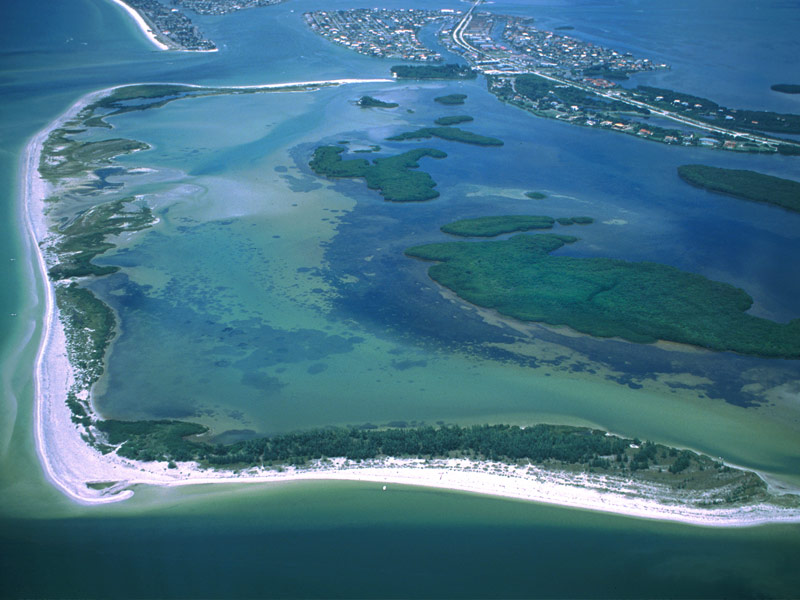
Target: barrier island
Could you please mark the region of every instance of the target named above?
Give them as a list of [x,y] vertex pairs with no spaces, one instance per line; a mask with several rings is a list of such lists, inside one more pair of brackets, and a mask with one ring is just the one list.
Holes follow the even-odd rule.
[[436,243],[409,248],[405,252],[408,256],[438,263],[428,269],[430,277],[472,304],[493,309],[512,318],[558,326],[565,325],[582,333],[598,337],[617,337],[637,343],[650,343],[660,340],[689,344],[719,351],[729,351],[767,357],[800,358],[800,318],[784,324],[746,314],[753,299],[741,289],[663,264],[604,258],[582,258],[550,255],[556,250],[578,241],[576,237],[554,234],[519,234],[507,240],[497,241]]
[[412,131],[399,134],[386,138],[389,141],[399,141],[423,139],[428,139],[432,137],[436,137],[448,141],[453,141],[481,146],[503,146],[503,141],[497,138],[490,137],[477,134],[454,127],[445,126],[443,127],[427,127]]
[[729,467],[704,455],[651,442],[612,435],[602,430],[560,425],[540,424],[524,427],[505,425],[390,427],[367,426],[317,429],[282,434],[224,445],[192,441],[187,438],[206,432],[206,427],[186,422],[165,420],[132,422],[107,420],[98,423],[98,428],[117,449],[117,455],[134,460],[183,461],[195,460],[204,465],[243,468],[254,465],[306,465],[312,461],[329,459],[333,457],[356,461],[386,458],[423,458],[427,459],[466,458],[470,460],[541,466],[556,470],[574,470],[630,476],[638,483],[655,483],[682,489],[704,492],[707,506],[767,500],[766,484],[754,473]]
[[695,164],[678,166],[678,175],[685,181],[693,185],[710,191],[722,193],[747,200],[775,205],[791,211],[800,212],[800,182],[768,175],[749,170],[728,169]]
[[[82,503],[103,503],[129,499],[137,485],[174,485],[314,479],[337,479],[433,486],[703,525],[747,525],[775,521],[800,521],[800,512],[790,498],[774,497],[755,473],[734,469],[693,453],[591,430],[556,426],[513,427],[504,425],[421,427],[363,427],[314,430],[225,445],[215,443],[206,426],[179,421],[105,421],[93,410],[92,389],[104,372],[106,355],[118,325],[114,311],[86,286],[115,270],[113,266],[95,265],[94,259],[112,247],[116,237],[151,227],[157,222],[146,196],[133,198],[120,192],[125,183],[106,183],[103,174],[110,163],[115,174],[136,172],[112,161],[115,153],[139,150],[135,140],[112,139],[113,144],[82,146],[102,142],[107,117],[117,110],[140,110],[142,105],[156,106],[186,95],[184,89],[141,87],[99,92],[83,99],[31,141],[26,150],[25,211],[40,273],[46,280],[44,335],[35,360],[35,443],[46,477],[72,499]],[[423,149],[375,161],[346,161],[369,182],[375,177],[381,185],[394,174],[403,179],[421,156],[445,157],[441,151]],[[302,83],[258,89],[298,90],[313,85]],[[340,167],[342,147],[334,147],[332,162]],[[223,92],[199,88],[197,94]]]
[[376,159],[371,163],[365,159],[356,159],[342,160],[341,155],[345,148],[337,146],[321,146],[316,149],[309,165],[316,174],[334,178],[365,178],[368,188],[378,190],[387,201],[400,202],[424,201],[438,197],[439,193],[434,189],[436,184],[428,173],[412,170],[420,167],[418,162],[422,157],[445,158],[447,154],[439,150],[426,148],[416,149],[394,156]]

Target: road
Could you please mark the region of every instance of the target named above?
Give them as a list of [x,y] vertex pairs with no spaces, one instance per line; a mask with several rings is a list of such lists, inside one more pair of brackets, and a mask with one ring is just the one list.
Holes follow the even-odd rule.
[[[717,126],[695,119],[674,113],[632,98],[617,91],[611,92],[604,92],[571,80],[547,74],[537,70],[521,71],[487,71],[483,74],[491,74],[511,76],[531,73],[554,82],[583,90],[608,99],[620,101],[630,105],[649,110],[652,114],[684,124],[701,130],[729,136],[762,144],[782,144],[800,147],[800,143],[735,130]],[[483,0],[477,0],[470,8],[458,24],[453,28],[452,37],[455,44],[465,50],[473,53],[478,57],[488,58],[483,51],[471,45],[463,36],[464,32],[471,21],[473,12]]]

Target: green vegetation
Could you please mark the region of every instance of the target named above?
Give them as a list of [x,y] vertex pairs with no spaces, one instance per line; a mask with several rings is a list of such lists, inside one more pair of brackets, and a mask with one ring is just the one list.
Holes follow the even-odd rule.
[[670,111],[688,115],[699,120],[728,127],[734,127],[739,129],[791,134],[800,133],[800,115],[792,114],[783,114],[770,111],[756,111],[740,109],[730,109],[719,105],[708,99],[666,89],[644,86],[638,86],[635,90],[635,95],[645,101]]
[[118,108],[121,102],[136,100],[146,100],[174,96],[197,91],[201,88],[178,84],[135,84],[116,88],[100,100],[95,103],[97,106]]
[[441,126],[451,126],[473,121],[473,117],[465,115],[457,115],[453,116],[446,116],[435,119],[435,124]]
[[[67,285],[56,285],[55,290],[56,302],[61,316],[65,323],[65,332],[70,363],[76,371],[75,375],[79,388],[88,389],[104,373],[104,358],[106,350],[115,333],[115,318],[111,309],[89,290],[81,287],[74,283]],[[76,403],[78,398],[72,398]]]
[[330,457],[345,457],[357,461],[385,456],[402,457],[436,457],[465,456],[473,458],[513,462],[527,460],[537,463],[551,460],[576,464],[585,463],[598,456],[612,456],[625,453],[631,441],[607,435],[603,432],[584,428],[548,425],[538,425],[526,428],[504,425],[482,425],[469,427],[450,426],[391,429],[337,428],[312,430],[241,442],[225,447],[214,447],[203,457],[212,464],[257,464],[261,462],[304,463],[311,459]]
[[407,132],[386,138],[389,141],[400,141],[422,139],[427,139],[433,137],[437,137],[441,139],[482,146],[503,146],[503,141],[496,138],[484,136],[480,135],[454,127],[429,127],[419,129],[415,131]]
[[50,279],[57,280],[74,277],[99,276],[115,273],[119,268],[112,266],[98,266],[90,262],[97,256],[114,247],[106,238],[111,235],[118,235],[124,232],[138,231],[151,225],[154,220],[151,210],[146,206],[131,204],[131,198],[95,206],[78,215],[72,222],[60,229],[58,239],[51,248],[57,255],[58,261],[49,271]]
[[395,108],[399,106],[399,103],[386,102],[382,101],[370,96],[362,96],[357,103],[360,107],[365,108]]
[[[192,98],[222,95],[236,95],[311,89],[316,89],[319,85],[291,85],[281,88],[269,88],[265,89],[253,88],[207,88],[176,84],[138,84],[117,88],[85,109],[79,116],[87,126],[102,127],[111,127],[105,122],[105,118],[135,111],[140,111],[161,107],[173,101],[186,98]],[[101,115],[93,114],[99,111],[105,113]]]
[[530,74],[517,77],[515,87],[518,93],[532,101],[547,104],[543,109],[547,109],[553,101],[556,105],[575,106],[582,110],[621,112],[636,112],[644,114],[651,113],[648,109],[633,106],[618,100],[609,100],[591,92],[573,86],[560,84],[536,75]]
[[528,231],[539,229],[551,229],[554,224],[554,219],[547,216],[496,216],[482,217],[459,220],[441,227],[442,232],[463,237],[492,237],[503,234]]
[[430,267],[429,276],[473,304],[494,309],[500,313],[521,320],[568,326],[580,332],[599,337],[618,337],[641,344],[665,340],[705,347],[710,349],[771,357],[800,358],[800,318],[785,325],[746,314],[753,299],[739,288],[665,265],[647,262],[629,262],[617,259],[550,256],[552,252],[578,239],[568,236],[549,234],[519,234],[505,241],[453,242],[418,246],[406,250],[406,255],[440,263]]
[[678,489],[702,490],[706,502],[715,504],[750,501],[767,498],[765,483],[753,473],[732,469],[707,457],[649,442],[612,436],[602,431],[585,428],[541,424],[528,427],[500,425],[382,428],[374,426],[316,429],[239,442],[229,445],[211,445],[186,438],[207,432],[203,426],[175,421],[145,421],[137,422],[105,421],[97,425],[122,456],[140,460],[197,460],[206,465],[242,468],[261,466],[305,465],[310,461],[341,457],[355,461],[394,457],[435,458],[463,457],[519,465],[534,464],[566,471],[595,472],[624,475],[639,481],[666,484]]
[[450,94],[448,95],[442,96],[434,98],[434,101],[444,105],[460,105],[464,104],[467,97],[467,94]]
[[576,217],[565,217],[557,218],[556,220],[560,225],[565,226],[574,225],[572,224],[586,225],[594,223],[594,219],[590,217],[582,216],[578,216]]
[[800,212],[800,182],[771,176],[748,170],[734,170],[693,164],[678,167],[678,175],[690,184],[712,191],[728,194],[743,199],[776,205],[791,211]]
[[399,79],[475,79],[478,73],[466,65],[451,64],[439,65],[427,65],[398,65],[390,67],[392,74]]
[[370,145],[369,148],[365,148],[353,150],[353,153],[365,154],[368,153],[378,152],[381,150],[381,146],[377,145]]
[[205,433],[209,428],[197,424],[171,420],[149,421],[129,421],[108,420],[96,422],[96,428],[105,434],[108,443],[115,446],[120,445],[116,454],[130,459],[147,461],[164,460],[176,460],[185,461],[192,460],[197,456],[200,446],[186,441],[186,437]]
[[525,196],[531,199],[539,200],[540,199],[545,199],[547,196],[547,194],[540,192],[530,191],[532,192],[527,192],[526,191]]
[[[219,94],[220,90],[197,88],[184,85],[160,84],[141,84],[139,85],[123,86],[112,91],[86,108],[80,116],[87,126],[98,127],[111,127],[105,120],[105,118],[135,111],[140,111],[163,106],[175,100],[190,97],[205,96]],[[95,115],[99,111],[103,111],[103,115]]]
[[771,86],[771,90],[782,93],[791,94],[800,94],[800,84],[775,84]]
[[110,164],[111,160],[118,156],[142,150],[149,149],[149,145],[138,141],[118,138],[98,141],[77,142],[67,137],[81,132],[83,130],[63,129],[58,129],[53,131],[45,142],[39,167],[40,174],[47,180],[52,181],[69,177],[76,177],[87,174],[90,170]]
[[390,157],[376,159],[371,163],[365,159],[342,160],[341,155],[344,149],[336,146],[323,146],[317,148],[309,164],[315,173],[335,178],[346,178],[360,177],[365,179],[368,187],[379,191],[386,200],[397,202],[424,201],[438,197],[439,193],[433,188],[437,185],[429,175],[424,172],[411,170],[419,167],[418,160],[423,157],[445,158],[447,154],[435,149],[420,148]]

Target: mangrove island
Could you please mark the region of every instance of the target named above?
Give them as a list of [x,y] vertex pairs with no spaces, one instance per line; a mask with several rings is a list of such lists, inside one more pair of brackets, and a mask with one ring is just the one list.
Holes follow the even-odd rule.
[[728,169],[694,164],[678,166],[678,175],[685,181],[695,186],[711,191],[725,194],[747,200],[775,205],[791,211],[800,212],[800,182],[772,176],[749,170]]
[[565,325],[577,331],[597,337],[618,337],[636,343],[650,343],[662,340],[684,343],[720,351],[730,351],[767,357],[800,358],[800,318],[784,324],[746,314],[754,300],[741,289],[663,264],[604,258],[584,258],[550,255],[561,247],[578,241],[576,237],[551,234],[519,234],[507,240],[497,241],[436,243],[408,248],[405,253],[409,256],[438,263],[428,269],[430,277],[472,304],[492,309],[512,318],[558,326]]

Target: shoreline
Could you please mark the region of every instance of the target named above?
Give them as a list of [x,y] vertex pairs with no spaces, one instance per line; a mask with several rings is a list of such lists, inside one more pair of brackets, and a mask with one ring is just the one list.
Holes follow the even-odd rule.
[[[55,301],[55,284],[48,278],[46,258],[40,244],[49,235],[44,201],[52,189],[39,173],[39,163],[44,144],[51,132],[72,118],[93,101],[123,85],[86,94],[27,143],[20,166],[23,212],[26,229],[35,248],[39,273],[43,279],[46,309],[40,343],[36,354],[34,380],[34,434],[37,454],[47,479],[74,502],[87,505],[117,502],[134,496],[133,485],[175,486],[229,483],[274,483],[305,480],[342,480],[418,486],[528,501],[564,507],[591,510],[631,517],[670,521],[702,526],[739,527],[773,523],[800,523],[800,510],[762,504],[725,508],[704,508],[686,505],[678,492],[616,476],[566,472],[464,459],[434,460],[388,458],[360,463],[338,459],[316,462],[305,468],[287,467],[280,470],[252,468],[240,473],[202,469],[195,463],[180,463],[170,470],[165,462],[142,462],[125,459],[112,454],[104,455],[83,440],[83,427],[74,423],[65,399],[75,377],[67,355],[66,338]],[[379,82],[392,80],[350,80],[274,84],[242,87],[268,89],[301,85]],[[86,484],[105,484],[102,489],[91,488]]]
[[114,3],[123,8],[135,22],[139,28],[149,41],[161,51],[169,50],[172,48],[165,44],[158,39],[153,29],[138,12],[122,0],[110,0]]

